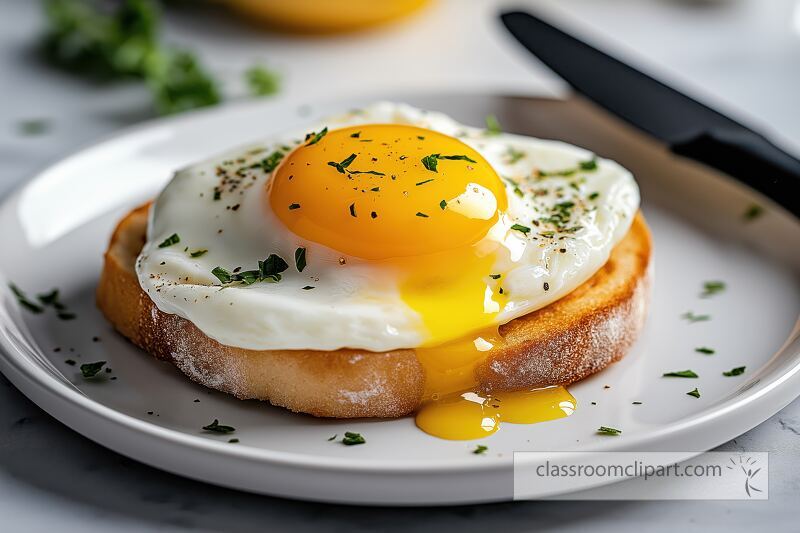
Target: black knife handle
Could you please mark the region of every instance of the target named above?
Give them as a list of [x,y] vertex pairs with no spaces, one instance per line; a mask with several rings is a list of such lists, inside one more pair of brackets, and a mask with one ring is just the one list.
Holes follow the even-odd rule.
[[676,154],[694,159],[729,174],[770,198],[800,218],[800,161],[777,147],[765,138],[751,131],[739,130],[714,129],[671,143],[671,150]]

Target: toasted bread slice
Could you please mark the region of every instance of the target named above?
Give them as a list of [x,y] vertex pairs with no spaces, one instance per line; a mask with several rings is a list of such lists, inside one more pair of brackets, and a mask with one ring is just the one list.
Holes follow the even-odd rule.
[[[208,337],[186,319],[160,311],[140,287],[133,265],[145,242],[148,204],[131,211],[118,225],[111,238],[97,292],[97,305],[116,329],[141,348],[160,359],[169,360],[194,381],[243,399],[261,399],[294,411],[325,417],[345,418],[364,417],[398,417],[417,410],[422,400],[426,376],[412,348],[379,353],[349,349],[330,352],[306,350],[279,350],[255,351],[223,345]],[[481,388],[497,392],[571,383],[599,371],[620,358],[627,352],[644,323],[649,290],[651,243],[649,231],[641,214],[637,215],[626,237],[615,247],[605,267],[571,293],[544,308],[507,323],[499,329],[506,342],[477,367],[474,374]]]

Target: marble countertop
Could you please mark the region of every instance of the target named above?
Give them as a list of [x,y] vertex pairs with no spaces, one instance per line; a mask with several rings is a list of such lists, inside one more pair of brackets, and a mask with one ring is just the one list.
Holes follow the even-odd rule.
[[[283,73],[285,94],[306,95],[311,99],[356,91],[447,89],[558,93],[564,85],[505,36],[494,15],[502,5],[528,6],[545,12],[564,25],[748,123],[755,124],[789,149],[800,153],[800,125],[797,100],[800,89],[800,5],[797,0],[651,0],[489,1],[441,0],[426,13],[380,31],[348,36],[303,39],[258,32],[212,10],[184,8],[167,14],[166,38],[197,50],[216,75],[225,80],[225,92],[233,99],[243,95],[239,72],[259,60]],[[86,440],[41,411],[0,375],[0,511],[6,531],[125,531],[198,529],[205,530],[366,530],[465,531],[580,530],[723,530],[765,527],[775,531],[796,529],[796,501],[800,488],[800,399],[720,450],[770,451],[770,500],[761,502],[530,502],[429,509],[356,508],[291,501],[247,494],[191,481],[144,466]],[[152,117],[147,94],[136,86],[97,87],[46,67],[36,59],[35,46],[42,23],[37,1],[1,0],[0,35],[0,196],[59,158],[118,129]],[[19,121],[46,118],[51,126],[43,136],[21,136],[18,130]],[[351,66],[348,76],[337,75],[344,65]]]

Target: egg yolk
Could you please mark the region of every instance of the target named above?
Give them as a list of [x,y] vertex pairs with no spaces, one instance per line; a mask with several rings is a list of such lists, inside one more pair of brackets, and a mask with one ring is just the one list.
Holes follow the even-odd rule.
[[416,425],[428,433],[447,439],[475,439],[494,433],[502,422],[529,423],[545,421],[569,415],[575,407],[574,398],[562,387],[502,393],[493,395],[480,392],[474,371],[502,341],[496,319],[508,301],[502,274],[492,271],[500,259],[509,259],[506,247],[485,237],[508,206],[504,184],[489,163],[472,148],[454,137],[418,127],[394,124],[371,124],[309,134],[305,141],[286,156],[269,183],[270,210],[296,235],[350,256],[381,263],[383,268],[397,273],[400,297],[419,316],[425,329],[424,342],[415,352],[426,373],[425,402],[416,417]]
[[408,125],[373,124],[328,131],[324,136],[312,135],[285,157],[271,181],[269,199],[272,210],[289,229],[299,236],[352,256],[372,260],[425,255],[468,246],[482,238],[497,220],[498,212],[506,209],[506,198],[503,183],[490,164],[472,148],[455,138],[433,131]]

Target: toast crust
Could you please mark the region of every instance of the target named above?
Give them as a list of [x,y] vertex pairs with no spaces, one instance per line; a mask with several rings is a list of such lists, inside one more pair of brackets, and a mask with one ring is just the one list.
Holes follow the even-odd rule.
[[[146,240],[148,204],[134,209],[118,223],[106,253],[97,291],[97,306],[120,333],[151,355],[173,363],[193,381],[243,399],[259,399],[295,411],[322,417],[346,418],[365,417],[399,417],[417,410],[422,400],[426,375],[412,348],[379,353],[349,349],[328,352],[308,350],[249,350],[222,345],[204,334],[188,320],[160,311],[140,287],[133,265]],[[644,322],[649,295],[651,243],[649,231],[642,215],[638,213],[628,233],[612,252],[608,262],[595,275],[571,293],[545,307],[499,327],[505,342],[476,367],[475,376],[481,388],[488,391],[505,391],[576,382],[620,359],[629,350]]]

